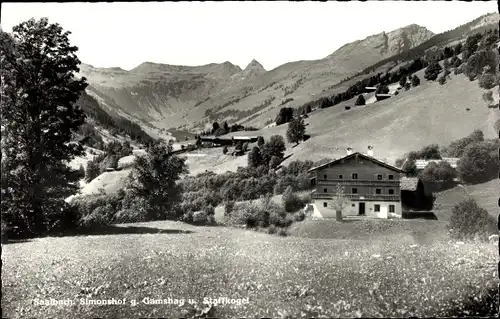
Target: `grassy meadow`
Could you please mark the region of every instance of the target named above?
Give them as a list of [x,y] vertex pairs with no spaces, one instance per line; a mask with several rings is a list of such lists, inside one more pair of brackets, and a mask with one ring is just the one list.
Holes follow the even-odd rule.
[[[442,209],[435,212],[439,220],[349,220],[345,222],[305,220],[290,226],[287,238],[249,230],[219,226],[193,226],[178,222],[152,222],[116,226],[106,232],[83,236],[42,238],[3,245],[3,289],[2,300],[4,315],[9,318],[87,318],[99,316],[108,318],[149,317],[179,317],[194,318],[206,311],[209,316],[221,318],[248,317],[296,318],[307,317],[404,317],[415,316],[490,315],[498,313],[497,268],[497,243],[451,241],[447,234],[447,203],[460,199],[460,193],[456,189],[443,192],[436,200]],[[249,304],[234,305],[221,304],[210,307],[202,303],[205,297],[248,298]],[[485,203],[492,200],[494,183],[490,182],[469,190]],[[79,305],[80,299],[126,299],[126,305]],[[145,304],[143,298],[168,299],[193,299],[197,304]],[[33,304],[35,299],[71,299],[75,304],[58,306]]]

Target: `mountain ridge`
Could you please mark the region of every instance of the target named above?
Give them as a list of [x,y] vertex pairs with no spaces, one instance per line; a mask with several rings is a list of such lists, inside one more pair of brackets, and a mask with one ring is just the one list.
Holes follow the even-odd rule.
[[[91,89],[109,98],[120,111],[140,120],[158,127],[195,132],[216,120],[262,127],[277,114],[279,107],[285,103],[291,107],[297,107],[334,88],[342,89],[341,81],[379,62],[416,47],[437,36],[424,27],[414,24],[409,25],[389,32],[382,32],[344,45],[325,58],[317,60],[289,62],[267,71],[255,58],[243,69],[228,61],[221,63],[212,63],[200,66],[179,66],[149,62],[144,62],[129,71],[118,68],[94,68],[90,65],[83,65],[80,73],[88,78]],[[477,23],[469,27],[490,22],[492,17],[485,15],[476,19]],[[388,64],[386,68],[392,68],[393,64]]]

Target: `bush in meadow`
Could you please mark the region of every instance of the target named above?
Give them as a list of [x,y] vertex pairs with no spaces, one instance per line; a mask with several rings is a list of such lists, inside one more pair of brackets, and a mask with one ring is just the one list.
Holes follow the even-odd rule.
[[474,199],[469,198],[455,205],[455,206],[452,210],[452,214],[450,219],[449,226],[452,230],[451,234],[453,238],[464,239],[470,239],[474,237],[484,235],[486,236],[492,233],[496,233],[496,221],[486,210],[478,205]]

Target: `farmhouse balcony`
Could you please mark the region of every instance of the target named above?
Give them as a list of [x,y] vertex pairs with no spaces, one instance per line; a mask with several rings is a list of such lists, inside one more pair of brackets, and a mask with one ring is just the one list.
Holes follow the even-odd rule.
[[[370,194],[366,195],[358,194],[344,194],[345,197],[351,200],[356,201],[401,201],[400,196],[394,195],[381,195],[383,194],[378,195]],[[333,198],[337,195],[333,193],[318,193],[314,192],[311,196],[315,199],[331,199]]]
[[343,186],[347,185],[351,185],[374,186],[379,186],[396,187],[400,185],[400,181],[398,180],[381,180],[383,181],[375,180],[367,180],[333,179],[329,180],[331,179],[326,180],[322,179],[323,180],[317,180],[317,184],[320,185],[331,186],[335,186],[339,184]]

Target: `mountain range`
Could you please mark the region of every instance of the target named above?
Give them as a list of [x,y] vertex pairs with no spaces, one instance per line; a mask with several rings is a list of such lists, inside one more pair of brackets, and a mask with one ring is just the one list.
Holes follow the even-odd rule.
[[[199,66],[182,66],[145,62],[128,71],[117,67],[109,68],[98,68],[83,63],[80,68],[80,74],[88,79],[89,85],[86,93],[95,98],[104,110],[117,114],[145,126],[176,132],[182,131],[192,133],[198,132],[214,121],[234,123],[261,128],[272,121],[282,106],[298,107],[322,95],[330,95],[343,89],[347,83],[343,80],[354,76],[376,64],[413,49],[429,46],[426,50],[464,40],[467,35],[496,24],[499,18],[498,13],[484,15],[458,28],[448,36],[437,35],[423,26],[412,24],[390,32],[383,32],[346,44],[331,54],[320,60],[290,62],[268,71],[257,60],[252,60],[244,70],[229,62]],[[401,61],[391,61],[384,65],[375,67],[373,71],[388,70]]]

